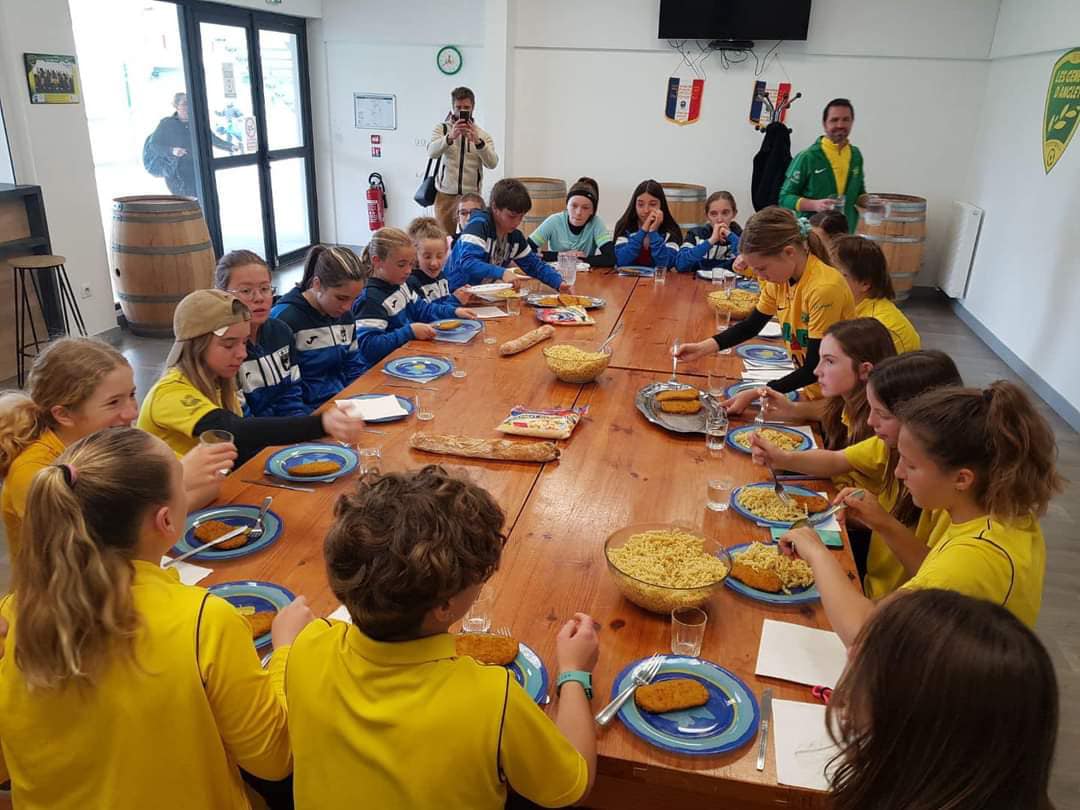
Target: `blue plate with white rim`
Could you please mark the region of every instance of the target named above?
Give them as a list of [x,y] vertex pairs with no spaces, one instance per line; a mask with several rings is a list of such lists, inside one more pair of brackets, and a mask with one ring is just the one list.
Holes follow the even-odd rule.
[[760,292],[760,283],[753,279],[743,277],[736,281],[736,288],[753,292]]
[[[285,480],[295,482],[330,482],[356,469],[359,463],[358,455],[353,449],[339,444],[317,443],[303,443],[282,449],[272,454],[266,461],[265,468],[266,473]],[[340,465],[336,471],[323,475],[313,476],[295,475],[290,473],[290,469],[302,464],[315,462],[333,462]]]
[[[737,513],[754,523],[759,525],[778,528],[790,528],[795,521],[787,521],[771,520],[757,515],[744,508],[738,501],[739,494],[744,490],[758,488],[767,488],[771,493],[774,486],[772,482],[760,482],[737,487],[732,492],[730,499],[730,506]],[[821,497],[818,492],[799,486],[786,484],[782,487],[787,494],[817,497]],[[815,524],[815,514],[809,514],[808,519],[811,524]]]
[[[233,527],[252,526],[256,523],[260,510],[259,506],[239,504],[228,504],[209,507],[192,513],[187,516],[184,533],[170,551],[177,556],[200,547],[205,544],[194,536],[194,532],[199,525],[211,521],[220,521]],[[264,517],[263,533],[260,537],[234,549],[221,549],[216,546],[193,555],[189,559],[195,561],[219,561],[238,558],[254,553],[272,544],[282,536],[284,525],[282,518],[270,509]]]
[[[367,420],[364,421],[369,424],[390,422],[408,418],[414,412],[415,406],[413,401],[409,398],[394,394],[400,406],[408,413],[402,415],[385,417]],[[363,400],[374,399],[389,395],[383,394],[370,393],[351,396],[347,399]]]
[[786,349],[772,346],[757,344],[741,344],[735,348],[736,355],[759,364],[772,364],[783,365],[792,363],[791,357]]
[[[435,321],[430,324],[436,329],[434,340],[439,341],[463,344],[468,342],[482,330],[482,324],[476,320],[454,318],[441,321]],[[439,324],[457,320],[459,325],[451,329],[440,329]]]
[[[749,389],[758,389],[767,386],[767,383],[752,380],[748,380],[731,385],[724,390],[725,397],[730,398],[743,391]],[[797,401],[797,392],[790,392],[786,395],[790,401]]]
[[655,267],[629,265],[625,266],[621,266],[617,268],[619,275],[642,277],[653,277],[655,274]]
[[[207,589],[210,593],[225,599],[241,613],[246,615],[258,612],[278,612],[289,604],[295,599],[295,594],[283,587],[266,581],[235,581],[212,585]],[[266,632],[253,640],[257,649],[271,643],[271,631]]]
[[[729,575],[724,581],[726,585],[739,594],[751,599],[767,604],[779,606],[787,606],[805,604],[820,601],[820,595],[815,584],[810,586],[793,588],[789,593],[773,593],[753,588]],[[750,547],[752,543],[746,543],[726,548],[733,558]]]
[[453,368],[452,363],[444,358],[431,356],[408,356],[388,361],[383,368],[384,373],[397,378],[409,381],[427,382],[449,373]]
[[772,423],[766,423],[762,425],[755,424],[744,426],[729,431],[727,438],[727,444],[734,449],[747,454],[751,453],[749,446],[744,446],[737,441],[738,437],[750,434],[760,429],[769,429],[790,436],[795,439],[799,440],[799,444],[791,449],[797,452],[811,449],[813,444],[809,437],[802,432],[783,425]]
[[[708,703],[700,707],[664,713],[653,713],[641,710],[633,699],[627,700],[618,713],[619,718],[630,732],[661,750],[693,756],[715,755],[736,749],[748,743],[756,734],[760,717],[757,702],[748,686],[729,671],[709,661],[681,656],[665,655],[660,669],[653,683],[678,678],[687,678],[702,684],[709,693]],[[612,699],[632,681],[633,673],[649,659],[641,659],[625,667],[612,682]]]
[[519,651],[516,659],[507,666],[515,679],[538,705],[544,705],[548,700],[549,677],[544,663],[536,653],[523,642],[519,642]]

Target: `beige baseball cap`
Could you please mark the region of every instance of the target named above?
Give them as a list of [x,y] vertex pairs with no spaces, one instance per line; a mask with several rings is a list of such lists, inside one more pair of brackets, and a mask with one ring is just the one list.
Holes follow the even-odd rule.
[[173,319],[175,342],[166,359],[166,368],[175,365],[186,342],[195,338],[212,333],[219,336],[223,335],[230,326],[251,320],[251,313],[247,306],[232,294],[221,290],[211,289],[203,289],[191,293],[183,298],[176,308]]

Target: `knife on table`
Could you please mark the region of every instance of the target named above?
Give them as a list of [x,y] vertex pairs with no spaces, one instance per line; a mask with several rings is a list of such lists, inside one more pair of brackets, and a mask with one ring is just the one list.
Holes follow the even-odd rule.
[[772,688],[766,688],[762,694],[762,702],[761,717],[759,741],[756,764],[757,771],[763,771],[765,767],[765,762],[768,743],[768,738],[772,715]]

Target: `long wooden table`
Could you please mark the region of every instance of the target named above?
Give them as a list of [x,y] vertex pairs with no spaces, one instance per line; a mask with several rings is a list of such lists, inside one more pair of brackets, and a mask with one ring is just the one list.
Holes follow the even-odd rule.
[[[381,448],[383,470],[401,470],[434,462],[465,471],[495,496],[506,512],[509,538],[501,566],[492,581],[495,592],[494,625],[506,626],[538,652],[554,673],[555,633],[577,610],[591,614],[602,628],[600,661],[594,676],[594,710],[606,703],[615,674],[630,661],[670,649],[669,619],[643,611],[622,598],[606,568],[602,545],[609,534],[626,525],[645,522],[685,522],[730,545],[768,537],[768,533],[729,510],[720,514],[706,509],[706,481],[722,469],[740,484],[768,477],[747,455],[727,449],[717,459],[706,452],[703,437],[671,434],[647,422],[634,408],[634,395],[643,385],[671,376],[669,348],[673,337],[698,340],[711,333],[713,317],[704,297],[710,286],[690,276],[670,276],[665,284],[595,271],[578,276],[577,292],[605,297],[608,306],[595,312],[596,325],[561,328],[552,341],[596,346],[621,322],[611,366],[594,385],[570,385],[554,380],[538,347],[507,359],[497,355],[497,345],[538,325],[531,307],[523,305],[520,316],[486,322],[485,334],[497,338],[491,345],[479,336],[467,345],[412,342],[390,357],[432,353],[450,357],[466,378],[443,377],[424,386],[411,386],[382,373],[382,363],[355,381],[342,395],[376,392],[410,395],[415,387],[435,415],[431,422],[408,420],[375,426],[361,444]],[[823,794],[778,786],[771,754],[764,772],[754,770],[755,743],[721,756],[694,758],[667,753],[647,745],[616,722],[599,734],[599,779],[587,806],[658,808],[705,801],[714,806],[814,808],[826,806]],[[257,504],[267,493],[274,496],[273,508],[285,521],[285,538],[258,554],[217,565],[205,584],[241,579],[268,579],[307,596],[317,614],[325,615],[339,605],[328,588],[320,550],[336,498],[354,484],[349,476],[311,494],[264,488],[241,479],[259,479],[271,447],[228,477],[220,501]],[[563,447],[560,461],[542,465],[503,463],[435,456],[410,449],[407,441],[415,430],[495,437],[494,427],[517,403],[533,406],[589,405],[589,413]],[[724,589],[711,602],[702,656],[737,673],[759,697],[764,686],[772,687],[777,698],[811,700],[807,688],[753,675],[763,619],[773,617],[814,627],[829,627],[820,604],[787,609],[765,606]],[[742,362],[734,355],[714,359],[724,374],[738,380]],[[848,547],[839,553],[855,588],[858,582]],[[689,368],[690,373],[705,373],[703,363]]]

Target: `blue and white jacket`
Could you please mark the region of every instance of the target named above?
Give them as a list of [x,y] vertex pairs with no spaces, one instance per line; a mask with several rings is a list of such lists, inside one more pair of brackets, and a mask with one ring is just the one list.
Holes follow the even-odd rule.
[[422,300],[428,302],[433,302],[451,295],[449,283],[444,271],[440,271],[438,277],[432,278],[419,268],[414,267],[406,281],[407,286]]
[[381,279],[372,277],[368,280],[364,290],[353,305],[358,353],[369,368],[413,338],[412,322],[428,322],[455,317],[455,311],[459,305],[456,299],[431,302],[424,301],[406,284],[395,286]]
[[562,285],[562,277],[533,250],[528,240],[520,230],[515,230],[500,240],[490,210],[474,210],[466,227],[454,245],[443,272],[448,281],[451,292],[467,284],[480,284],[490,277],[500,281],[506,268],[513,262],[526,274],[541,281],[556,290]]
[[733,232],[729,232],[726,240],[710,246],[708,240],[712,233],[712,226],[704,225],[689,230],[677,256],[675,266],[677,271],[710,270],[719,267],[729,270],[739,251],[739,237]]
[[247,342],[247,358],[238,372],[238,387],[241,395],[243,416],[272,417],[305,416],[311,411],[304,403],[300,368],[297,362],[293,334],[289,326],[271,317],[259,329],[257,342]]
[[334,396],[366,370],[367,366],[357,352],[354,319],[349,311],[337,319],[331,319],[314,308],[304,297],[298,286],[285,294],[271,310],[272,316],[285,323],[293,332],[300,372],[304,402],[310,408],[315,408]]
[[[647,233],[639,229],[631,233],[623,233],[616,238],[615,245],[616,266],[659,266],[672,267],[676,265],[679,247],[669,234],[662,234],[657,231]],[[642,257],[642,250],[647,240],[650,251],[648,258]]]

